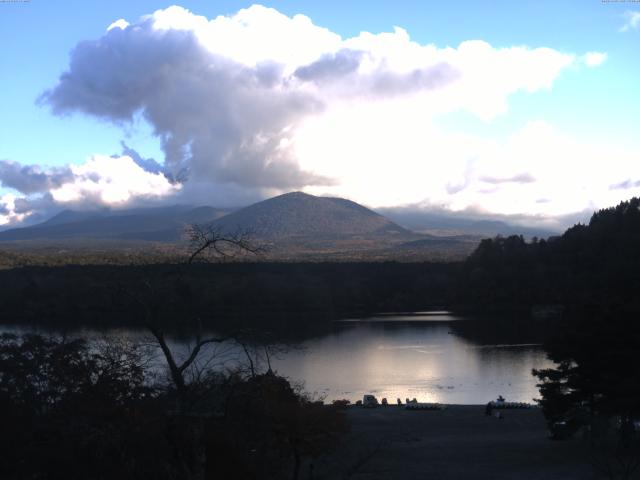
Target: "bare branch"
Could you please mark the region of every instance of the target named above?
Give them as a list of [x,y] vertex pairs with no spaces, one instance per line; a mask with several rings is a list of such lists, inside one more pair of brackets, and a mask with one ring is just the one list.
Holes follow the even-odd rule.
[[178,371],[182,373],[196,360],[200,351],[205,345],[213,343],[222,343],[229,339],[227,338],[209,338],[207,339],[198,341],[195,346],[191,351],[189,357],[178,367]]
[[221,258],[234,257],[238,253],[242,254],[247,253],[257,255],[264,253],[266,250],[265,246],[255,244],[251,239],[250,232],[244,231],[238,231],[232,234],[223,233],[213,225],[202,225],[194,224],[187,229],[187,233],[191,246],[192,252],[187,261],[187,264],[192,264],[197,257],[204,253],[213,253],[214,257]]
[[[146,279],[135,289],[119,284],[117,291],[143,310],[141,322],[154,338],[167,364],[169,372],[177,393],[178,411],[187,406],[187,398],[191,390],[189,376],[196,375],[196,380],[201,377],[203,370],[211,363],[212,359],[206,360],[204,368],[200,364],[205,346],[212,344],[223,344],[229,340],[237,339],[234,334],[226,337],[204,336],[201,318],[193,319],[196,324],[193,332],[195,339],[193,346],[186,354],[186,358],[177,357],[170,347],[162,321],[162,304],[165,299],[159,287]],[[254,243],[249,232],[238,231],[234,234],[223,233],[213,225],[196,225],[191,226],[187,232],[191,245],[189,257],[183,265],[187,267],[206,254],[219,259],[231,258],[237,255],[246,254],[258,255],[264,252],[265,248]],[[178,268],[178,282],[182,281],[185,268]],[[251,362],[251,356],[247,346],[243,345],[248,358]],[[255,376],[255,371],[253,367],[252,371]]]

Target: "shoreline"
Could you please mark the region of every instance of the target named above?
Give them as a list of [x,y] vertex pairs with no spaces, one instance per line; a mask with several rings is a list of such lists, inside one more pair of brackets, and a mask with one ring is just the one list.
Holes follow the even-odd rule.
[[[435,402],[417,402],[420,403],[428,403],[437,404],[443,407],[457,407],[484,408],[487,403],[469,404],[443,403]],[[405,407],[407,403],[402,403],[402,405],[395,404],[395,403],[387,405],[388,406],[379,405],[373,408],[365,407],[352,403],[347,406],[347,408],[361,408],[369,410],[392,409],[400,407]],[[504,408],[504,410],[523,410],[540,409],[539,405],[532,403],[527,404],[531,406],[528,408]]]
[[544,417],[540,408],[502,410],[502,419],[484,414],[485,405],[449,405],[443,410],[411,410],[389,407],[367,408],[346,408],[344,412],[351,430],[333,453],[319,465],[317,471],[324,474],[318,478],[343,478],[336,472],[347,469],[352,472],[349,478],[366,480],[404,480],[432,478],[441,480],[472,479],[476,480],[503,479],[535,480],[540,479],[596,479],[584,442],[580,438],[558,441],[550,440]]

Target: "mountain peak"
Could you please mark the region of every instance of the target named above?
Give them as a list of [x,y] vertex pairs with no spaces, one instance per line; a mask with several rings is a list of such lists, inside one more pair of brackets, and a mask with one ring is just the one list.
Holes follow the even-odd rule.
[[226,231],[249,231],[257,237],[268,239],[287,237],[307,237],[318,238],[380,235],[389,234],[410,234],[406,230],[368,208],[346,199],[330,197],[320,197],[297,191],[288,193],[259,202],[217,220],[214,225]]
[[287,197],[301,197],[299,198],[310,197],[317,198],[316,196],[300,191],[291,191],[293,192],[288,192],[272,198]]

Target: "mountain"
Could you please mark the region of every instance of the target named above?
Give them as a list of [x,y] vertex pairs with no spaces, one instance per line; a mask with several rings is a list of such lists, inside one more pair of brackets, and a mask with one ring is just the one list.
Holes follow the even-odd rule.
[[195,223],[210,223],[229,211],[210,207],[177,206],[121,210],[104,210],[85,212],[66,210],[44,222],[33,226],[8,230],[0,232],[0,241],[22,241],[26,240],[47,241],[58,241],[66,239],[105,240],[130,240],[177,241],[182,237],[185,226]]
[[556,235],[560,232],[540,228],[526,227],[509,223],[504,221],[487,218],[471,218],[462,213],[449,212],[445,213],[398,208],[385,208],[378,211],[398,224],[413,231],[427,234],[452,236],[469,235],[480,237],[493,237],[497,235],[507,236],[512,235],[522,235],[526,238],[538,237],[545,238]]
[[415,233],[403,228],[377,213],[357,203],[341,198],[318,197],[300,192],[291,192],[252,205],[225,216],[215,221],[213,225],[226,232],[248,232],[256,238],[272,240],[281,240],[307,237],[332,239],[354,237],[382,237],[415,238]]
[[94,239],[149,240],[172,242],[180,239],[186,225],[193,224],[211,224],[220,231],[229,233],[246,232],[253,238],[276,243],[298,241],[304,243],[315,243],[319,241],[378,240],[410,241],[421,237],[401,227],[375,212],[349,200],[338,198],[317,197],[299,192],[292,192],[269,199],[232,212],[211,207],[195,207],[178,205],[166,207],[120,210],[76,211],[66,210],[46,221],[37,225],[0,232],[0,241],[53,240],[76,238],[89,240]]
[[342,198],[318,197],[300,192],[291,192],[252,205],[220,218],[212,224],[220,231],[232,234],[238,232],[247,234],[257,242],[265,245],[272,257],[283,259],[338,260],[388,260],[417,261],[422,260],[464,258],[478,245],[479,238],[435,236],[416,233],[398,225],[384,216],[357,203]]
[[430,259],[462,258],[469,254],[479,242],[478,238],[435,236],[417,233],[400,226],[382,215],[352,201],[341,198],[318,197],[300,192],[291,192],[233,211],[223,210],[210,207],[177,206],[122,210],[101,210],[89,212],[64,211],[44,222],[37,225],[0,232],[0,242],[13,242],[17,246],[73,244],[73,248],[81,247],[108,246],[113,247],[143,245],[148,241],[176,244],[183,240],[185,227],[190,224],[211,225],[219,232],[247,236],[257,245],[266,246],[269,257],[278,259],[347,260],[398,259],[410,261]]

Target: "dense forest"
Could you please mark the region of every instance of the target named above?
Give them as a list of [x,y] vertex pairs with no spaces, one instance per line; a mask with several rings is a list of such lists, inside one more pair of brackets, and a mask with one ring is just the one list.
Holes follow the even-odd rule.
[[484,240],[465,263],[458,280],[461,288],[457,295],[464,303],[482,308],[552,304],[575,306],[591,303],[610,304],[636,310],[640,307],[637,291],[640,286],[638,245],[640,245],[640,199],[634,198],[613,207],[595,212],[588,225],[578,224],[569,229],[561,236],[527,242],[520,236],[502,237]]
[[397,311],[418,310],[426,306],[446,304],[452,288],[454,264],[391,263],[317,263],[305,264],[283,263],[202,263],[186,266],[181,264],[137,266],[91,266],[29,267],[0,271],[0,281],[5,286],[0,293],[0,313],[5,322],[42,324],[51,326],[136,325],[141,314],[140,306],[130,300],[133,296],[155,305],[161,313],[164,323],[177,329],[189,318],[199,316],[206,325],[213,327],[261,326],[303,329],[323,325],[335,319],[363,315],[380,311]]
[[310,329],[336,319],[385,311],[413,311],[438,306],[478,312],[520,312],[525,319],[535,307],[573,308],[586,304],[613,305],[635,311],[640,308],[640,301],[635,293],[640,286],[638,246],[640,239],[640,199],[634,198],[615,207],[595,212],[588,225],[575,225],[561,236],[527,242],[521,236],[499,237],[484,240],[465,262],[424,262],[416,263],[382,262],[275,263],[262,261],[216,262],[203,261],[186,264],[185,257],[174,256],[165,264],[27,266],[0,270],[0,314],[5,322],[57,325],[81,325],[136,324],[141,310],[131,300],[132,296],[157,305],[166,324],[179,329],[186,318],[197,316],[207,325],[218,327],[239,325]]

